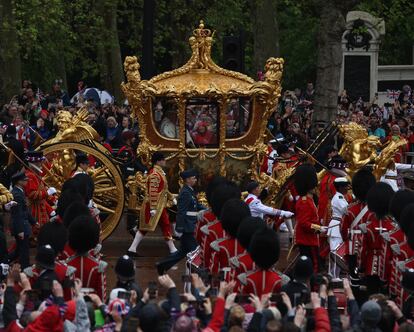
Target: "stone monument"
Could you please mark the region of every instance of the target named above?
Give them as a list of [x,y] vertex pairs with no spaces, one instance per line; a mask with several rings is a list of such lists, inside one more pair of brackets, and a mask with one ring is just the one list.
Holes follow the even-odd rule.
[[343,35],[342,39],[343,59],[341,72],[340,91],[346,89],[351,98],[356,99],[361,98],[367,102],[373,99],[377,90],[378,60],[380,41],[381,36],[385,35],[385,24],[383,19],[377,18],[366,12],[358,11],[352,11],[347,14],[346,21],[346,29]]

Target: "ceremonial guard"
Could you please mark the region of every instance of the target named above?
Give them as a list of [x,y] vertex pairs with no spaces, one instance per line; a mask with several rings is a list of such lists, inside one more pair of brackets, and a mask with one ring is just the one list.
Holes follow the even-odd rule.
[[31,213],[26,203],[27,198],[24,191],[24,188],[27,184],[28,178],[24,172],[20,172],[12,176],[12,182],[13,188],[11,192],[14,198],[14,200],[17,204],[11,207],[11,234],[15,237],[16,243],[16,248],[9,256],[9,260],[12,261],[18,258],[20,264],[23,269],[30,265],[29,256],[29,238],[31,234],[31,229],[30,225],[34,226],[36,222]]
[[358,259],[361,255],[362,237],[362,233],[359,227],[360,223],[366,223],[371,213],[368,210],[366,199],[368,191],[375,185],[376,181],[374,176],[370,170],[366,168],[362,168],[356,172],[352,179],[352,189],[355,199],[352,203],[348,205],[347,211],[343,217],[341,225],[341,234],[346,246],[347,246],[346,251],[348,257],[349,273],[350,271],[351,282],[355,285],[356,280],[358,273],[357,274]]
[[156,264],[159,275],[162,275],[169,269],[188,254],[196,249],[198,245],[194,236],[194,234],[196,227],[198,213],[205,208],[198,202],[194,187],[197,181],[196,172],[194,169],[183,171],[180,175],[185,184],[180,191],[177,201],[177,206],[176,231],[182,233],[180,240],[181,245],[179,250],[175,253],[162,260]]
[[68,258],[66,261],[69,266],[76,268],[75,276],[81,280],[84,288],[92,288],[104,303],[106,300],[106,271],[107,263],[92,256],[88,253],[91,249],[95,248],[99,241],[99,225],[89,216],[78,216],[71,224],[69,228],[69,245],[75,252],[75,254]]
[[135,264],[132,258],[127,255],[122,255],[124,256],[119,257],[116,263],[115,267],[115,271],[117,279],[116,288],[122,288],[128,291],[134,290],[137,294],[137,298],[141,298],[143,294],[141,289],[135,280]]
[[[54,251],[55,258],[54,267],[54,271],[57,277],[57,279],[62,286],[64,291],[64,296],[66,301],[72,299],[72,287],[75,276],[76,269],[72,266],[68,266],[64,260],[60,260],[58,257],[64,250],[68,237],[67,229],[61,222],[51,221],[42,226],[39,231],[38,238],[38,247],[43,246],[50,245]],[[34,275],[40,271],[32,268],[32,274]]]
[[83,153],[81,153],[76,155],[76,168],[73,174],[73,176],[76,176],[78,174],[87,174],[87,173],[89,166],[90,163],[87,155]]
[[[224,269],[230,270],[229,267],[229,262],[232,257],[239,255],[245,252],[245,248],[241,246],[238,240],[236,239],[239,226],[243,219],[250,216],[250,211],[247,204],[239,199],[229,199],[224,205],[220,219],[224,230],[226,234],[224,238],[214,241],[210,246],[214,251],[212,256],[211,273],[216,275]],[[225,279],[230,280],[230,275],[228,272]]]
[[213,252],[210,244],[219,239],[224,237],[225,233],[222,227],[222,225],[219,219],[221,215],[223,206],[227,200],[234,198],[240,199],[241,195],[240,189],[235,183],[230,181],[226,181],[216,187],[212,194],[211,206],[213,214],[218,218],[214,221],[202,227],[201,230],[205,237],[205,241],[203,253],[203,261],[205,267],[210,268],[211,258]]
[[410,190],[401,190],[396,192],[390,203],[390,213],[397,223],[394,230],[389,234],[389,240],[386,244],[388,248],[383,249],[392,252],[391,265],[391,273],[389,281],[389,286],[390,294],[395,297],[395,301],[401,308],[403,301],[403,290],[401,286],[401,281],[403,269],[401,267],[405,267],[405,261],[414,256],[414,252],[407,243],[407,238],[403,230],[409,232],[409,227],[412,222],[411,216],[407,221],[401,218],[403,209],[411,203],[414,203],[414,192]]
[[362,244],[361,266],[365,271],[365,276],[367,284],[367,290],[368,294],[373,294],[381,292],[383,283],[389,280],[389,275],[391,266],[390,262],[391,258],[390,252],[384,252],[386,237],[389,237],[389,233],[394,227],[388,215],[390,202],[394,192],[391,186],[385,183],[378,182],[370,189],[367,195],[367,202],[369,210],[373,212],[370,216],[367,222],[359,225],[363,235]]
[[260,194],[260,187],[258,183],[252,180],[247,186],[248,195],[245,200],[246,204],[250,207],[251,215],[254,217],[258,217],[263,219],[265,215],[272,216],[276,218],[280,217],[284,219],[290,233],[293,235],[293,230],[292,221],[289,219],[292,218],[294,214],[293,212],[275,209],[269,206],[264,205],[258,197]]
[[320,225],[320,220],[318,216],[318,212],[314,201],[312,193],[318,184],[317,175],[313,166],[309,164],[301,164],[296,170],[294,177],[294,183],[296,190],[300,197],[296,203],[295,209],[296,213],[295,243],[299,248],[300,254],[307,256],[312,260],[315,273],[319,271],[320,266],[319,261],[319,237],[318,233],[322,232],[326,232],[327,228]]
[[229,262],[231,267],[233,271],[232,275],[235,277],[241,273],[245,273],[255,269],[255,264],[252,259],[250,255],[250,250],[249,250],[252,237],[258,231],[267,227],[264,221],[257,217],[245,217],[242,221],[238,229],[237,234],[237,240],[241,246],[245,249],[245,252],[236,256],[230,258]]
[[265,228],[256,232],[251,240],[250,249],[250,254],[252,259],[256,265],[256,269],[240,275],[239,274],[238,279],[241,285],[241,293],[248,295],[252,293],[261,298],[262,294],[279,293],[282,285],[282,278],[277,272],[272,269],[279,259],[280,246],[278,236],[272,229]]
[[340,271],[340,267],[336,263],[336,253],[338,248],[342,245],[343,241],[340,230],[340,226],[343,215],[347,212],[348,203],[345,197],[348,191],[349,185],[349,181],[344,177],[339,177],[334,180],[334,185],[336,192],[331,201],[331,220],[328,226],[327,234],[331,253],[330,262],[330,272],[331,276],[335,278],[339,278]]
[[[30,151],[26,153],[26,160],[30,167],[26,170],[27,182],[24,188],[26,196],[27,196],[32,215],[35,219],[38,225],[40,226],[48,222],[51,214],[53,210],[48,201],[53,195],[57,193],[56,189],[52,187],[48,188],[41,179],[43,175],[42,164],[45,159],[42,152],[34,151]],[[37,236],[38,228],[34,228],[34,235]]]
[[128,250],[128,254],[131,256],[137,256],[136,251],[138,246],[148,231],[154,231],[158,223],[160,223],[161,229],[170,253],[173,253],[177,251],[172,239],[170,220],[166,208],[168,203],[175,200],[172,195],[168,190],[168,182],[163,168],[167,164],[164,155],[159,152],[155,152],[152,157],[152,162],[153,166],[150,170],[147,177],[146,187],[147,189],[142,207],[140,213],[140,222],[139,229],[136,233],[133,241]]

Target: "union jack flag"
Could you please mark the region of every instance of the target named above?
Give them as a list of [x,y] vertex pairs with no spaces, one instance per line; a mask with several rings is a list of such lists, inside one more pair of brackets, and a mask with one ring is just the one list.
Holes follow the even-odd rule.
[[387,88],[387,98],[389,98],[393,100],[397,99],[399,96],[401,91],[399,90],[388,90]]

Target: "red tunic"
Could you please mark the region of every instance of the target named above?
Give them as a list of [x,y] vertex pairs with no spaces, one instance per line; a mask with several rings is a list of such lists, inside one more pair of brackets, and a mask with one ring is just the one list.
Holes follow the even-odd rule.
[[[389,275],[389,271],[391,267],[389,254],[383,254],[385,246],[385,240],[381,234],[393,230],[393,226],[391,220],[387,218],[380,220],[372,213],[366,225],[366,232],[363,232],[362,246],[361,265],[365,270],[365,275],[378,275],[382,281]],[[384,259],[388,256],[387,261]]]
[[331,206],[330,202],[333,196],[335,195],[336,191],[334,184],[335,176],[328,172],[322,178],[320,182],[319,189],[319,196],[318,215],[321,220],[322,225],[328,226],[331,219],[331,212],[329,207]]
[[204,233],[206,234],[205,239],[203,254],[203,261],[205,265],[205,267],[210,268],[211,257],[212,255],[212,250],[210,246],[213,242],[224,237],[225,233],[222,227],[221,222],[217,220],[217,221],[211,223],[211,224],[207,225],[206,229]]
[[[341,234],[346,244],[346,252],[352,255],[356,255],[360,257],[361,248],[362,244],[362,233],[358,226],[362,223],[366,223],[372,213],[368,210],[357,224],[351,230],[350,228],[353,222],[360,212],[365,208],[366,204],[359,201],[355,201],[348,205],[347,213],[343,216],[341,224]],[[348,245],[351,243],[352,244],[352,248]]]
[[232,257],[239,255],[245,252],[245,250],[239,243],[235,238],[226,237],[226,238],[215,241],[211,245],[214,251],[212,255],[211,264],[211,274],[218,274],[220,270],[226,268],[230,268],[230,264],[229,262]]
[[53,209],[52,209],[47,200],[48,196],[47,189],[43,183],[35,174],[33,170],[27,169],[26,171],[26,175],[28,179],[27,183],[24,189],[28,200],[32,215],[39,224],[42,225],[49,221],[49,216]]
[[320,225],[317,208],[316,207],[313,198],[306,196],[302,196],[296,203],[296,213],[295,242],[297,245],[312,246],[319,246],[318,236],[314,228],[313,230],[312,225]]
[[211,212],[212,211],[206,210],[203,214],[202,218],[197,224],[195,232],[195,237],[200,246],[201,246],[205,238],[205,234],[201,231],[201,229],[203,226],[208,224],[216,220],[216,216]]
[[106,300],[106,276],[105,271],[107,266],[106,262],[97,260],[97,259],[89,255],[83,256],[79,256],[75,255],[67,259],[67,264],[76,268],[75,276],[81,280],[83,287],[88,288],[93,288],[96,293],[102,300],[104,303]]
[[389,281],[389,285],[390,293],[396,297],[395,300],[398,306],[402,307],[403,301],[403,294],[404,292],[401,286],[402,272],[399,265],[404,264],[406,260],[414,256],[414,252],[408,245],[406,241],[406,237],[401,229],[398,229],[390,234],[389,249],[392,254],[391,263],[391,269]]
[[[72,280],[74,280],[75,273],[75,269],[73,267],[69,267],[66,263],[56,260],[55,263],[55,267],[54,271],[60,284],[63,286],[65,278]],[[39,276],[42,271],[35,266],[25,268],[24,272],[28,277],[32,288]],[[64,298],[66,302],[72,299],[72,294],[71,287],[64,287]]]
[[239,275],[239,279],[241,283],[241,293],[248,296],[251,292],[260,298],[263,294],[276,293],[280,292],[282,284],[281,278],[277,272],[270,270],[259,270],[252,271],[245,274]]

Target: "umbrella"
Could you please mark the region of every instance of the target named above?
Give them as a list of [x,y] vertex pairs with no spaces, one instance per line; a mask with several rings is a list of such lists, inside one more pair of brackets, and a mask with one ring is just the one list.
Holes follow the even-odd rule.
[[112,104],[113,104],[114,100],[113,96],[112,96],[106,91],[104,90],[100,92],[100,100],[101,104],[107,104],[105,103]]
[[95,88],[90,88],[85,90],[84,97],[85,100],[92,100],[98,105],[100,105],[101,101],[100,96],[100,90],[99,90]]

